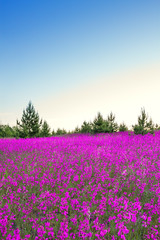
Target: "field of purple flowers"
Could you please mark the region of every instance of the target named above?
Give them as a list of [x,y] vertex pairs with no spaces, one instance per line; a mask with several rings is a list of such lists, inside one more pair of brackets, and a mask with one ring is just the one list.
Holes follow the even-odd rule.
[[111,134],[99,134],[94,136],[79,134],[79,135],[29,139],[0,139],[0,239],[4,240],[33,239],[41,240],[62,239],[109,239],[113,240],[118,239],[134,240],[149,239],[160,239],[160,145],[160,131],[156,131],[155,135],[149,134],[143,136],[141,135],[128,134],[128,132]]

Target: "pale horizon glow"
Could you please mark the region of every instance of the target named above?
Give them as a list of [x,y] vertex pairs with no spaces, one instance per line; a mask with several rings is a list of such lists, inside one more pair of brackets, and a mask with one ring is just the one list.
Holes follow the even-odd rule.
[[[50,125],[54,128],[53,121],[56,126],[61,128],[68,125],[65,130],[73,130],[76,126],[80,127],[84,120],[91,121],[96,117],[98,112],[100,112],[106,120],[111,111],[115,116],[115,121],[119,124],[123,122],[130,128],[138,122],[138,117],[141,113],[141,108],[144,108],[148,116],[148,119],[152,118],[153,122],[160,124],[160,116],[157,112],[157,107],[156,102],[159,101],[160,77],[160,63],[150,66],[144,66],[140,69],[130,70],[130,71],[99,78],[94,80],[92,85],[88,84],[85,84],[69,91],[61,93],[55,97],[47,98],[45,102],[41,101],[38,104],[39,113],[44,114]],[[154,92],[154,96],[150,97],[152,92]],[[118,107],[123,105],[123,110]],[[51,107],[55,105],[55,108]],[[65,121],[63,118],[65,115]]]
[[38,1],[38,5],[30,0],[26,3],[9,1],[2,3],[0,18],[0,27],[2,31],[1,43],[3,47],[0,57],[1,70],[0,75],[0,124],[16,125],[16,120],[21,120],[23,111],[31,100],[40,117],[48,122],[49,126],[56,131],[59,128],[69,131],[81,126],[84,121],[93,121],[99,111],[106,120],[111,111],[115,116],[115,122],[119,124],[124,122],[130,130],[138,121],[138,117],[141,113],[141,108],[145,108],[148,117],[152,119],[154,124],[160,125],[160,97],[159,93],[160,87],[160,46],[159,41],[160,37],[159,26],[160,19],[159,10],[160,4],[157,0],[154,5],[147,0],[145,6],[137,1],[130,3],[125,1],[110,3],[103,1],[101,3],[81,1],[74,3],[70,1],[58,3]]

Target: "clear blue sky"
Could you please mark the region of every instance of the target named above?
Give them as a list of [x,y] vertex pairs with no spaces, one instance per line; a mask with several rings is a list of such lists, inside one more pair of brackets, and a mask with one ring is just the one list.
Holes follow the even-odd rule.
[[160,0],[145,1],[137,0],[133,1],[115,0],[110,1],[80,0],[44,0],[14,0],[0,0],[0,124],[16,125],[16,119],[20,120],[23,112],[30,99],[40,116],[48,122],[52,129],[56,130],[58,127],[72,130],[77,126],[81,125],[84,120],[91,121],[100,110],[105,119],[111,111],[115,114],[117,123],[125,122],[129,126],[136,123],[142,107],[145,107],[146,112],[151,116],[154,123],[160,124],[160,111],[158,111],[160,104],[160,56]]

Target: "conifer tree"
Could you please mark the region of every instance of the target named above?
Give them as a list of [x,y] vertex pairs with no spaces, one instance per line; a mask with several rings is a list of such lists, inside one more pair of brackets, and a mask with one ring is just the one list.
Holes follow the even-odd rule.
[[40,128],[42,124],[42,120],[39,119],[39,117],[38,113],[35,112],[35,109],[31,102],[32,101],[30,101],[26,109],[27,110],[23,110],[23,114],[21,120],[21,124],[17,119],[17,124],[20,137],[24,138],[29,137],[38,137],[40,132]]
[[112,112],[111,112],[109,116],[108,117],[108,126],[109,124],[108,128],[110,133],[117,132],[118,128],[118,124],[113,121],[115,121],[115,117]]
[[160,130],[160,126],[157,124],[155,124],[155,128],[156,132],[158,130]]
[[5,130],[4,125],[1,124],[0,127],[0,137],[3,138],[5,137]]
[[73,133],[69,130],[67,134],[69,135]]
[[123,121],[122,125],[121,123],[119,127],[119,132],[129,131],[128,130],[128,129],[126,125],[125,125]]
[[83,133],[92,133],[92,127],[91,123],[84,121],[81,127],[80,132]]
[[56,132],[56,135],[62,135],[67,134],[66,130],[64,129],[62,129],[58,128]]
[[96,118],[95,116],[95,119],[94,119],[92,124],[93,128],[93,133],[96,133],[94,134],[99,133],[103,133],[104,131],[104,121],[103,117],[99,111]]
[[148,133],[149,133],[153,134],[154,132],[154,125],[151,118],[150,119],[149,123],[148,120],[147,122],[148,117],[145,112],[145,109],[141,109],[141,116],[138,117],[138,124],[134,125],[132,125],[135,134],[140,134],[144,135]]
[[80,133],[80,128],[77,126],[73,132],[74,133]]
[[42,125],[41,131],[40,132],[40,136],[43,137],[49,137],[51,135],[50,132],[50,128],[47,122],[47,121],[44,120],[44,121]]
[[104,122],[102,126],[102,127],[104,133],[109,133],[110,131],[109,124],[108,120],[104,120]]
[[52,136],[56,135],[56,134],[54,130],[54,128],[51,134]]

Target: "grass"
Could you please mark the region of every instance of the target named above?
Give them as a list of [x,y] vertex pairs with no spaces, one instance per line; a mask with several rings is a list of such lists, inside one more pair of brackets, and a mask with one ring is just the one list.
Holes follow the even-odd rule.
[[111,134],[100,134],[96,136],[86,136],[82,134],[77,137],[73,136],[56,137],[33,139],[0,139],[0,239],[8,240],[15,239],[37,239],[41,240],[46,239],[112,239],[138,239],[160,239],[160,235],[159,182],[160,130],[154,135],[148,134],[144,136],[134,135],[128,135],[127,133]]

